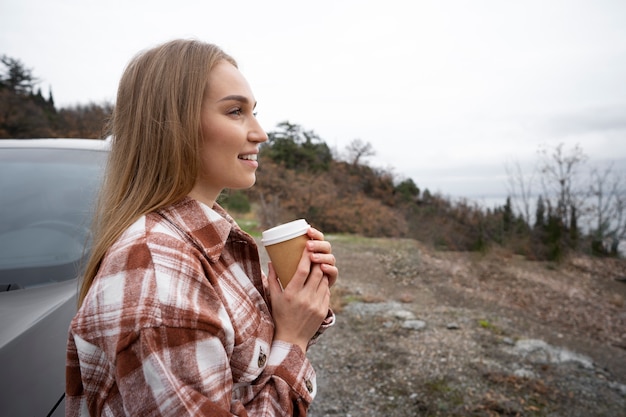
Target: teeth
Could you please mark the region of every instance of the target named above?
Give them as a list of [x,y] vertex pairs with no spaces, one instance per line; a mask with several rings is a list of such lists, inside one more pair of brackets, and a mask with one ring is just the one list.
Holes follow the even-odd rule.
[[257,160],[257,155],[255,154],[250,154],[248,155],[243,155],[239,156],[239,159],[241,159],[255,161]]

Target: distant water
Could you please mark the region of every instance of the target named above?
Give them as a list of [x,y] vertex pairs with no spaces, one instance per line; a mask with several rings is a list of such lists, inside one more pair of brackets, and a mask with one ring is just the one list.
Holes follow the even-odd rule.
[[[472,196],[468,197],[454,196],[450,197],[453,202],[458,202],[464,200],[476,204],[480,207],[486,209],[492,209],[503,207],[506,203],[507,195],[503,195],[501,196]],[[530,204],[533,212],[535,209],[535,200],[533,199]]]

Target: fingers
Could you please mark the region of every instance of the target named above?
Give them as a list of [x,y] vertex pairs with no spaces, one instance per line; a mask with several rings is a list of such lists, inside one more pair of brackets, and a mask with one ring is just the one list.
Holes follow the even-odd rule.
[[336,259],[332,252],[332,247],[330,242],[323,240],[324,236],[321,232],[311,227],[307,233],[312,240],[307,242],[307,249],[310,253],[310,259],[311,263],[320,265],[324,273],[328,278],[329,287],[334,285],[338,277],[338,270],[336,266]]
[[324,240],[324,236],[322,232],[312,227],[310,227],[307,232],[307,236],[308,235],[310,239],[315,240],[322,241]]
[[270,291],[270,297],[274,294],[279,293],[283,291],[282,287],[271,262],[269,262],[268,265],[268,283]]
[[328,264],[326,265],[334,266],[336,262],[335,256],[331,252],[332,248],[330,242],[326,241],[308,241],[307,244],[307,248],[311,253],[310,258],[311,262],[321,264]]
[[335,283],[338,277],[338,268],[335,266],[327,264],[320,264],[321,269],[328,278],[329,287],[332,287]]
[[310,255],[310,259],[312,263],[322,264],[326,264],[332,266],[334,266],[336,262],[335,256],[332,254],[327,254],[313,253]]
[[311,284],[314,289],[319,290],[320,287],[327,286],[326,281],[324,278],[325,275],[320,264],[314,264],[311,269],[311,272],[308,278]]
[[330,242],[323,240],[309,240],[307,243],[307,249],[308,249],[312,252],[317,253],[321,253],[330,254],[332,251],[332,247],[330,243]]

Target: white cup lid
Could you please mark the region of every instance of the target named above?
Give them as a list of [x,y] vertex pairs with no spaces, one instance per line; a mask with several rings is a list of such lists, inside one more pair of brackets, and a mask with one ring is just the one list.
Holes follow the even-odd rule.
[[306,233],[310,226],[305,219],[299,219],[288,223],[282,224],[262,232],[262,244],[266,246],[283,242]]

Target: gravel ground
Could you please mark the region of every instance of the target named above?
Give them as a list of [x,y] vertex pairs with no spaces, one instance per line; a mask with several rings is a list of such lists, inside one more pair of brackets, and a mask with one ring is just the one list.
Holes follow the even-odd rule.
[[338,323],[327,332],[308,353],[318,373],[318,394],[310,410],[312,417],[339,416],[560,416],[567,417],[626,416],[626,283],[617,280],[626,276],[625,261],[574,258],[560,265],[527,261],[502,251],[492,251],[487,254],[439,252],[413,241],[340,237],[330,237],[340,270],[340,278],[334,290],[333,303]]

